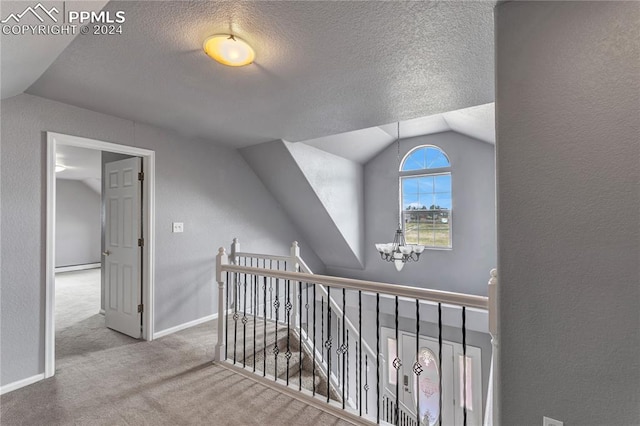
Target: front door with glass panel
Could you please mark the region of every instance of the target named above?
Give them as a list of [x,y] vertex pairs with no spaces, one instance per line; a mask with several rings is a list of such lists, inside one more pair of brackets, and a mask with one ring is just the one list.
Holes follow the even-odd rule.
[[[401,418],[409,418],[414,425],[419,412],[420,426],[464,425],[464,408],[467,408],[467,425],[482,425],[481,353],[479,348],[467,346],[467,367],[463,364],[462,347],[459,343],[444,341],[442,345],[442,361],[440,366],[438,340],[430,337],[421,336],[417,347],[415,334],[399,331],[400,344],[397,349],[394,330],[382,328],[383,341],[386,342],[385,361],[385,396],[388,400],[391,412],[384,416],[386,421],[393,423],[396,415]],[[401,361],[397,373],[393,363],[396,357]],[[398,413],[395,412],[396,389],[399,389],[398,398]],[[416,360],[420,363],[420,369],[416,368]]]
[[[428,426],[454,424],[455,411],[454,407],[453,378],[453,346],[443,343],[442,350],[442,371],[440,371],[439,356],[439,346],[437,341],[421,336],[418,348],[415,335],[401,333],[401,355],[404,359],[401,369],[401,388],[400,399],[403,405],[415,415],[418,408],[421,425]],[[416,359],[419,363],[421,371],[419,376],[415,373]],[[442,396],[442,413],[440,413],[440,400]],[[439,385],[442,378],[442,391]]]

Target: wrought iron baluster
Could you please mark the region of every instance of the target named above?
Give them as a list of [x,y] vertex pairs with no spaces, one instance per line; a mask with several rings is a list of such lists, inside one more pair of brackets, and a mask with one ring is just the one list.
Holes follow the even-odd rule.
[[321,317],[321,352],[321,359],[323,363],[324,361],[324,350],[322,350],[322,346],[323,347],[325,342],[324,337],[324,297],[322,297],[321,300],[321,311],[320,309]]
[[327,335],[328,333],[327,340],[324,344],[327,351],[327,404],[330,400],[330,388],[331,366],[331,349],[332,345],[331,326],[331,315],[330,292],[331,288],[327,285]]
[[464,305],[462,308],[462,338],[463,360],[463,401],[462,401],[464,409],[463,414],[463,425],[466,426],[467,424],[467,391],[466,368],[467,364],[466,349],[466,308]]
[[345,325],[346,321],[346,291],[343,287],[342,292],[342,311],[343,315],[342,324],[342,344],[340,347],[340,351],[342,355],[342,409],[345,410],[345,395],[346,379],[345,375],[346,365],[346,358],[347,344],[345,343],[346,339],[346,329]]
[[[243,274],[243,286],[244,290],[243,299],[243,316],[242,320],[243,326],[243,367],[246,367],[246,325],[248,321],[247,314],[247,274]],[[245,262],[246,265],[246,259]]]
[[[416,376],[415,383],[416,381],[416,392],[419,392],[419,379],[423,369],[420,363],[419,340],[420,342],[420,303],[418,299],[416,299],[416,361],[413,367],[413,371]],[[416,422],[419,423],[420,421],[420,411],[419,396],[416,399]]]
[[273,350],[274,356],[274,379],[276,382],[278,377],[277,370],[277,364],[279,351],[278,344],[278,323],[277,319],[279,315],[279,308],[280,304],[279,299],[279,280],[280,279],[276,278],[275,295],[275,300],[274,305],[276,318],[275,325],[275,341]]
[[396,349],[396,357],[393,362],[393,366],[396,370],[396,390],[395,413],[395,424],[398,425],[399,417],[399,412],[398,414],[399,406],[400,380],[400,370],[402,363],[399,357],[400,342],[399,341],[399,300],[398,296],[395,296],[395,327]]
[[236,365],[237,351],[237,322],[239,317],[238,310],[238,294],[237,290],[238,286],[237,284],[238,280],[238,273],[235,273],[234,282],[234,312],[233,316],[234,324],[234,354],[233,361]]
[[285,309],[287,329],[287,341],[286,339],[287,350],[285,354],[287,368],[286,373],[286,384],[289,385],[289,374],[290,360],[292,356],[292,352],[290,350],[290,316],[292,308],[290,297],[291,290],[290,285],[290,281],[286,279],[286,289],[285,287],[286,295],[286,300]]
[[442,308],[441,303],[438,303],[438,339],[439,353],[438,357],[439,369],[440,374],[439,375],[439,412],[440,424],[443,424],[443,415],[442,411],[443,405],[443,392],[442,387],[443,383],[442,374],[442,321]]
[[[365,393],[365,414],[368,414],[368,392],[369,388],[368,381],[368,354],[365,354],[365,373],[366,371],[365,378],[365,384],[363,388],[363,389]],[[378,424],[379,422],[379,414],[378,416]]]
[[298,281],[298,302],[299,324],[299,362],[300,366],[299,371],[299,392],[302,388],[302,282]]
[[267,304],[266,288],[267,280],[266,275],[263,279],[263,295],[264,299],[263,310],[263,377],[266,377],[266,360],[267,354],[266,356],[267,342],[267,316],[266,312]]
[[[273,277],[270,277],[269,280],[269,305],[270,319],[273,319]],[[270,265],[269,269],[273,270],[273,260],[270,259]]]
[[350,376],[349,371],[350,373],[349,362],[349,331],[347,328],[346,333],[346,363],[344,363],[344,364],[346,368],[346,391],[347,399],[351,398],[350,397],[350,388],[349,384]]
[[357,366],[356,372],[357,378],[357,395],[358,403],[359,415],[362,416],[362,393],[359,388],[362,384],[362,292],[358,290],[358,327],[359,343],[356,344],[356,348]]
[[380,424],[380,320],[379,315],[380,307],[379,305],[380,297],[379,293],[376,293],[376,388],[377,392],[376,393],[377,419],[377,423]]
[[229,323],[228,319],[229,301],[230,274],[228,271],[226,274],[226,282],[225,280],[226,288],[226,297],[225,310],[223,314],[221,312],[219,315],[220,318],[224,318],[220,315],[224,315],[225,327],[225,360],[229,359],[228,358],[228,333]]
[[317,343],[316,336],[316,285],[317,284],[313,283],[313,293],[312,297],[313,305],[313,335],[312,356],[313,360],[312,371],[312,389],[313,387],[312,393],[315,397],[316,389],[315,385],[316,351],[316,341]]
[[256,322],[258,291],[258,276],[254,274],[253,287],[253,293],[252,291],[253,299],[253,303],[252,307],[253,313],[253,371],[255,374],[256,368],[256,326],[257,320]]
[[306,318],[306,332],[308,338],[309,336],[309,307],[310,309],[309,302],[309,284],[307,281],[305,288],[305,294],[306,300],[305,304]]

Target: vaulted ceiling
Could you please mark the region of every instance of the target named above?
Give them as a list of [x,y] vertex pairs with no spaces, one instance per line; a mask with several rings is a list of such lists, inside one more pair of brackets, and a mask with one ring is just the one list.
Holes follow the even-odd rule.
[[[126,18],[121,35],[78,35],[26,92],[113,115],[172,129],[191,137],[201,137],[237,147],[242,147],[276,139],[303,141],[493,102],[493,9],[495,2],[461,2],[439,1],[411,2],[137,2],[109,2],[104,9],[108,11],[124,10]],[[257,55],[255,64],[240,68],[225,67],[209,59],[202,51],[202,42],[210,34],[232,32],[254,45]],[[3,53],[2,84],[11,76],[5,74]]]

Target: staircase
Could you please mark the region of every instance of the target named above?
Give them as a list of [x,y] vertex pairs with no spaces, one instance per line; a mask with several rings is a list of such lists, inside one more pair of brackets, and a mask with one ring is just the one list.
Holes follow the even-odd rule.
[[[263,318],[244,317],[240,314],[234,322],[234,314],[228,314],[227,318],[229,345],[228,361],[253,371],[259,375],[266,376],[326,398],[328,389],[328,382],[319,362],[314,363],[312,354],[302,345],[297,334],[292,329],[287,333],[287,325],[269,320],[265,322]],[[340,394],[331,386],[329,390],[330,399],[337,402],[341,402]],[[254,338],[254,324],[255,326],[255,341]]]

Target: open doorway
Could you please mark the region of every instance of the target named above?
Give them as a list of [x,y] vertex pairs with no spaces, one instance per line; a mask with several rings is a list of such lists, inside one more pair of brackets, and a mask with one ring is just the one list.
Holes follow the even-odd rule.
[[45,352],[45,377],[51,377],[55,371],[56,351],[63,357],[102,348],[134,343],[139,339],[151,340],[153,335],[153,248],[154,152],[147,150],[55,133],[47,133],[48,156],[47,183],[47,251]]

